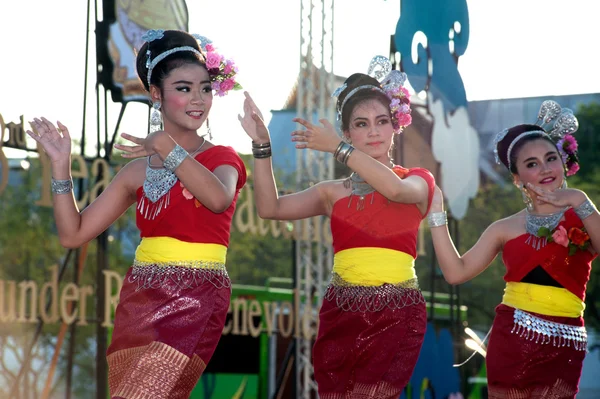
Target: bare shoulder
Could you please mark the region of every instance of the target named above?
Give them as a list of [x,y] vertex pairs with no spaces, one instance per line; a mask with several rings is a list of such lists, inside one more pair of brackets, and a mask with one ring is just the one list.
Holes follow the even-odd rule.
[[521,211],[495,222],[488,228],[493,229],[494,233],[500,237],[503,244],[525,233],[525,215],[526,215],[524,211]]
[[346,179],[340,179],[336,180],[332,180],[324,181],[319,183],[321,190],[325,193],[332,204],[338,200],[349,195],[351,191],[349,185],[345,184]]
[[331,214],[334,204],[340,199],[346,197],[350,194],[350,188],[344,185],[345,179],[340,179],[336,180],[328,180],[320,182],[314,185],[313,188],[317,190],[322,200],[327,204],[327,208],[328,214]]
[[129,162],[120,168],[117,173],[114,179],[119,179],[126,188],[130,193],[135,195],[136,190],[143,185],[145,178],[146,174],[147,158],[141,158],[140,159],[136,159]]

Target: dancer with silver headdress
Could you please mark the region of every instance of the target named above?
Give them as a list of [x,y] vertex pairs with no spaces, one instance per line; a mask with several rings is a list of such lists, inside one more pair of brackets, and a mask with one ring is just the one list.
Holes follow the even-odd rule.
[[420,223],[428,212],[435,185],[433,174],[422,168],[406,169],[393,163],[390,154],[394,136],[411,123],[409,92],[402,86],[406,78],[403,73],[391,70],[391,64],[385,57],[378,56],[370,63],[369,74],[355,73],[332,95],[337,96],[337,110],[341,120],[342,140],[328,120],[321,120],[322,127],[302,119],[294,119],[306,128],[293,132],[292,139],[299,149],[310,149],[333,153],[336,160],[348,166],[353,172],[348,179],[320,182],[301,192],[280,197],[274,181],[271,160],[270,136],[257,107],[248,94],[244,106],[245,115],[239,119],[253,142],[255,199],[259,215],[265,219],[295,220],[319,215],[330,216],[335,257],[331,281],[326,291],[321,311],[317,338],[313,349],[314,371],[320,399],[379,398],[397,398],[408,383],[418,358],[426,328],[426,311],[425,302],[418,286],[414,265],[417,254],[417,234]]
[[142,240],[136,251],[134,263],[125,276],[116,312],[112,340],[107,352],[109,369],[108,381],[111,398],[188,398],[214,352],[223,330],[230,301],[231,285],[225,266],[225,262],[232,218],[239,193],[246,180],[246,168],[234,148],[213,145],[197,132],[208,119],[214,93],[221,96],[235,87],[235,66],[216,52],[211,43],[182,31],[147,31],[137,58],[137,72],[153,103],[149,135],[144,138],[121,135],[136,145],[115,145],[128,158],[139,158],[128,163],[115,177],[101,195],[80,214],[73,197],[70,167],[71,142],[66,126],[59,124],[62,134],[47,119],[36,119],[33,125],[37,131],[27,133],[41,144],[52,161],[54,208],[59,236],[63,245],[75,248],[99,235],[133,204],[137,203],[136,219]]
[[600,215],[594,205],[583,191],[567,188],[566,179],[578,171],[577,143],[573,136],[579,125],[571,110],[563,109],[554,101],[545,101],[541,107],[536,124],[525,124],[514,126],[499,133],[495,140],[496,157],[511,173],[515,184],[522,193],[526,208],[516,214],[495,222],[486,229],[477,243],[461,257],[456,250],[448,233],[441,191],[437,189],[429,218],[436,255],[445,278],[450,284],[459,284],[469,280],[483,271],[501,251],[506,271],[504,278],[506,286],[502,302],[496,309],[496,315],[491,329],[486,361],[489,398],[575,398],[587,345],[587,336],[583,319],[585,292],[591,269],[591,263],[600,247]]

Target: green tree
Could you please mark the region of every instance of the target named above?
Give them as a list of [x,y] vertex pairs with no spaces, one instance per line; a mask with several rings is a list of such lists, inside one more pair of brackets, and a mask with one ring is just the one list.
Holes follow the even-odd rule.
[[[10,171],[11,184],[7,187],[0,201],[0,279],[4,280],[3,305],[8,309],[8,281],[17,282],[17,301],[20,302],[18,283],[22,281],[34,281],[39,290],[44,283],[51,280],[50,265],[58,265],[60,270],[70,251],[66,250],[61,246],[57,235],[52,208],[38,206],[42,172],[38,158],[29,158],[30,170]],[[25,363],[25,355],[29,349],[38,325],[38,320],[30,323],[0,323],[0,341],[4,354],[11,352],[16,361],[2,364],[0,390],[0,397],[7,397],[19,372]],[[81,392],[85,396],[95,384],[95,302],[88,299],[86,313],[89,325],[76,327],[74,346],[74,368],[72,392],[76,395]],[[55,350],[61,321],[44,325],[33,349],[34,358],[18,384],[20,397],[40,397]],[[131,262],[131,256],[127,256],[122,249],[126,241],[117,238],[130,235],[134,228],[133,209],[108,229],[110,245],[107,250],[110,268],[124,274]],[[96,272],[97,268],[96,240],[92,240],[89,244],[82,274],[79,279],[79,286],[90,285],[95,293],[97,288]],[[68,333],[61,347],[52,390],[64,390],[70,337]],[[73,281],[77,262],[77,251],[73,251],[60,279],[59,292],[66,283]],[[95,182],[90,180],[83,182],[86,187],[91,187]],[[31,315],[31,303],[27,309],[27,318]],[[17,313],[21,306],[17,303]]]

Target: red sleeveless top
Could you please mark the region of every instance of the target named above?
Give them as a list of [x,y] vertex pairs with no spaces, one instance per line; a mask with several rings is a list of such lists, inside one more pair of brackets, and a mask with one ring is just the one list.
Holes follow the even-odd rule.
[[[196,155],[195,159],[212,172],[220,165],[230,165],[238,171],[238,179],[234,198],[228,209],[221,213],[215,213],[205,207],[178,181],[169,191],[170,199],[169,205],[157,215],[155,219],[149,220],[140,215],[140,211],[136,209],[136,224],[140,231],[140,237],[171,237],[185,242],[221,244],[228,247],[230,235],[230,228],[239,193],[246,181],[246,168],[243,161],[232,147],[226,146],[214,146]],[[137,191],[137,200],[138,204],[144,195],[142,186]]]
[[[538,266],[542,267],[550,276],[564,287],[583,301],[585,297],[586,286],[590,276],[591,263],[597,255],[588,251],[577,250],[574,255],[569,255],[569,249],[552,241],[537,251],[526,241],[530,234],[526,233],[505,243],[503,250],[502,258],[507,270],[503,280],[507,282],[519,282],[529,273]],[[582,228],[583,224],[572,208],[564,213],[564,220],[559,223],[568,231],[572,228]]]
[[[376,191],[364,197],[364,209],[358,209],[359,196],[353,195],[342,198],[334,204],[331,216],[331,227],[334,253],[347,249],[363,247],[375,247],[391,249],[404,252],[416,259],[417,255],[417,239],[419,226],[424,217],[421,213],[416,204],[404,204],[390,201],[382,195]],[[415,175],[424,179],[428,186],[428,203],[426,215],[429,211],[435,187],[435,181],[433,176],[428,170],[421,168],[406,169],[395,165],[393,169],[401,178]]]

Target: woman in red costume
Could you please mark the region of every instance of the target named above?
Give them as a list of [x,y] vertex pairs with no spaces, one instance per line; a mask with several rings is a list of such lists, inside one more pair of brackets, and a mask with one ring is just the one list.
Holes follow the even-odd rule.
[[109,226],[133,204],[137,203],[136,221],[141,234],[141,242],[136,251],[134,263],[125,276],[115,317],[112,341],[108,349],[109,385],[111,398],[187,398],[197,382],[216,348],[225,322],[230,300],[230,283],[225,266],[232,217],[239,192],[246,180],[246,170],[242,160],[232,148],[212,144],[197,132],[207,119],[213,101],[213,91],[221,95],[234,86],[235,67],[216,53],[210,44],[183,31],[147,31],[137,58],[137,72],[153,103],[150,133],[145,139],[122,134],[135,145],[114,145],[129,158],[139,158],[128,163],[96,200],[80,213],[73,197],[71,174],[71,142],[67,127],[58,122],[58,129],[44,117],[31,122],[36,131],[27,133],[44,147],[52,162],[54,212],[61,242],[65,247],[76,248],[95,237]]
[[577,392],[582,366],[586,351],[587,337],[583,319],[585,293],[592,262],[600,245],[600,214],[583,191],[567,188],[566,177],[578,171],[575,139],[571,136],[579,127],[571,110],[563,109],[554,101],[545,101],[542,105],[536,124],[515,126],[500,133],[495,140],[497,158],[511,172],[515,185],[522,191],[526,209],[490,225],[471,249],[460,257],[448,234],[441,192],[437,189],[429,218],[436,254],[444,276],[450,284],[459,284],[469,280],[483,271],[500,252],[507,270],[505,275],[506,287],[502,302],[496,309],[496,315],[491,330],[486,360],[489,398],[574,398]]
[[320,315],[318,334],[313,350],[314,374],[321,399],[376,398],[397,398],[408,383],[418,357],[426,328],[426,306],[417,282],[414,266],[418,228],[429,209],[435,185],[432,173],[422,168],[407,169],[393,164],[390,155],[394,136],[411,122],[408,92],[403,86],[405,75],[392,69],[386,57],[374,57],[368,74],[378,71],[377,78],[359,73],[351,75],[336,93],[338,113],[341,117],[342,141],[329,121],[321,120],[322,127],[301,119],[294,119],[306,129],[293,132],[291,136],[297,147],[332,153],[338,161],[348,166],[353,172],[348,179],[320,182],[301,192],[279,197],[274,180],[271,162],[270,136],[252,99],[248,95],[244,107],[245,115],[239,119],[253,141],[255,198],[259,215],[265,219],[294,220],[320,215],[330,216],[335,257],[331,281],[325,293]]

